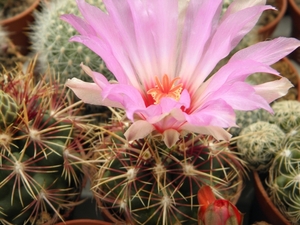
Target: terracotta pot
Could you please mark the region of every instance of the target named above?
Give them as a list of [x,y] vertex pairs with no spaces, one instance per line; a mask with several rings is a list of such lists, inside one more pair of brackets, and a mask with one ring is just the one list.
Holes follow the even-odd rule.
[[[295,87],[290,88],[288,92],[285,96],[281,97],[280,100],[300,100],[300,78],[297,70],[290,60],[286,57],[285,57],[279,61],[280,62],[274,64],[272,67],[278,71],[282,76],[288,78],[294,86]],[[280,65],[280,63],[285,63],[282,65]]]
[[266,222],[270,223],[273,225],[291,225],[291,224],[281,213],[273,203],[269,197],[262,182],[260,175],[255,171],[253,172],[254,180],[254,185],[256,198],[259,204],[260,208],[262,212],[265,216],[266,218]]
[[[271,37],[272,34],[276,28],[280,21],[284,16],[287,9],[287,0],[276,0],[276,4],[278,4],[278,5],[277,9],[279,13],[275,19],[266,25],[258,29],[259,40],[263,41]],[[264,13],[266,13],[265,11]]]
[[9,33],[10,38],[15,45],[20,48],[19,51],[24,55],[25,55],[29,52],[29,48],[30,42],[28,37],[26,33],[27,30],[28,32],[28,27],[31,22],[33,22],[34,18],[33,16],[33,12],[38,6],[40,2],[40,0],[35,0],[31,6],[21,13],[13,17],[5,19],[0,21],[0,25],[2,25]]
[[[296,4],[295,0],[288,0],[288,11],[290,15],[292,22],[292,31],[291,36],[296,38],[299,39],[300,39],[300,7]],[[298,63],[300,63],[300,48],[298,48],[290,55],[292,59],[293,59]]]
[[71,220],[63,222],[61,222],[54,225],[112,225],[114,224],[98,220],[84,219],[78,219],[76,220]]

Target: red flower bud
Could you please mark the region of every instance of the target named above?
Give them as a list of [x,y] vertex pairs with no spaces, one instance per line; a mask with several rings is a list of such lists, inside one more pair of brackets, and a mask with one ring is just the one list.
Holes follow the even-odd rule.
[[223,199],[216,199],[212,190],[209,186],[203,186],[198,192],[198,201],[200,206],[198,216],[199,225],[241,225],[242,223],[242,215],[238,210],[235,205],[233,205],[230,201]]

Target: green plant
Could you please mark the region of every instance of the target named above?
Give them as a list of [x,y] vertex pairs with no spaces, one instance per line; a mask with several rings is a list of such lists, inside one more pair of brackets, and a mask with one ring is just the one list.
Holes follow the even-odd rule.
[[283,131],[287,133],[291,131],[294,128],[299,126],[300,124],[300,102],[296,100],[287,100],[283,101],[277,102],[272,105],[272,109],[274,110],[274,116],[270,117],[269,120],[270,123],[277,124]]
[[240,154],[242,159],[246,161],[252,169],[259,171],[266,171],[269,167],[272,162],[273,158],[275,157],[276,153],[280,151],[282,142],[285,136],[284,132],[275,124],[271,124],[265,121],[259,121],[242,129],[241,133],[237,140],[237,148]]
[[274,203],[288,220],[293,224],[299,224],[300,220],[300,188],[299,190],[300,182],[299,178],[300,176],[300,143],[298,138],[298,141],[286,141],[284,146],[282,150],[278,153],[274,160],[270,170],[268,181],[268,186],[270,194],[270,197]]
[[268,121],[268,117],[271,115],[268,112],[262,109],[257,109],[259,110],[247,111],[235,111],[236,115],[236,123],[238,127],[232,127],[230,128],[230,132],[234,137],[239,136],[239,135],[243,128],[244,128],[250,125],[259,121]]
[[[197,214],[199,206],[197,199],[197,191],[204,185],[210,185],[218,197],[223,197],[236,202],[242,188],[243,165],[236,154],[230,150],[229,142],[219,142],[209,136],[188,134],[171,149],[167,148],[162,141],[154,136],[128,143],[123,135],[127,127],[126,122],[113,120],[112,123],[100,128],[98,141],[95,147],[95,160],[97,164],[94,169],[94,173],[91,179],[91,189],[102,210],[109,211],[113,216],[130,224],[197,224]],[[121,118],[122,114],[117,116]]]
[[[113,78],[111,74],[107,69],[102,59],[88,48],[77,43],[69,41],[70,37],[75,35],[78,33],[71,26],[60,19],[60,16],[64,14],[71,14],[80,15],[79,11],[74,0],[53,0],[55,1],[44,2],[42,5],[42,11],[35,11],[35,22],[31,28],[32,30],[29,35],[32,43],[32,49],[35,54],[38,54],[38,67],[43,72],[47,70],[49,65],[54,71],[60,74],[60,80],[63,84],[68,78],[76,77],[82,79],[87,79],[89,76],[82,76],[86,73],[81,69],[80,64],[83,63],[91,68],[92,70],[97,71],[105,75],[109,78]],[[88,0],[87,2],[105,10],[102,0]]]
[[1,163],[0,172],[0,224],[52,224],[58,219],[63,220],[65,216],[76,204],[80,204],[79,197],[84,181],[84,167],[80,163],[85,159],[91,139],[92,129],[88,124],[89,119],[79,115],[81,102],[72,104],[67,91],[55,80],[47,80],[50,74],[46,74],[36,82],[33,73],[33,64],[26,73],[16,69],[14,72],[0,74],[0,94],[1,98],[0,117],[1,124],[0,129],[0,159]]

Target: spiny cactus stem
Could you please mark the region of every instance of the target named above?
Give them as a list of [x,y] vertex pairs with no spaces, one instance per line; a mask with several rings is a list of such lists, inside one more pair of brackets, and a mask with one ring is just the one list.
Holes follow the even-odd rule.
[[[56,117],[59,117],[60,115],[70,111],[71,110],[83,104],[83,103],[80,99],[80,101],[74,103],[70,105],[69,105],[63,109],[60,110],[55,112],[55,114]],[[50,113],[53,113],[49,115],[53,115],[54,113],[52,112]]]
[[163,220],[162,218],[163,225],[167,224],[167,220],[168,210],[170,207],[171,205],[172,207],[172,201],[169,196],[165,195],[164,195],[162,199],[161,203],[163,206]]
[[190,177],[192,179],[198,177],[196,176],[206,177],[210,179],[213,179],[216,183],[218,180],[220,184],[226,184],[226,180],[225,182],[224,179],[214,176],[206,172],[202,172],[202,171],[196,169],[192,164],[188,163],[184,162],[186,163],[181,163],[181,165],[183,169],[183,174],[182,176],[186,177]]
[[11,136],[6,133],[1,133],[0,136],[0,146],[6,148],[7,148],[8,145],[11,141]]
[[39,194],[39,198],[45,201],[51,208],[59,218],[63,221],[64,221],[63,217],[60,214],[56,207],[54,207],[52,203],[48,200],[48,196],[46,191],[44,190],[42,190]]

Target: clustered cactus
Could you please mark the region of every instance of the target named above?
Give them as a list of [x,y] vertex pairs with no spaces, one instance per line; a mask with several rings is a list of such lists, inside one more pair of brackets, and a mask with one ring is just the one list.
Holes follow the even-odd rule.
[[88,118],[79,115],[80,108],[79,103],[73,104],[67,92],[56,80],[46,81],[46,75],[36,83],[33,73],[32,64],[25,74],[18,70],[8,73],[2,73],[0,77],[0,97],[1,101],[0,114],[0,214],[0,224],[13,224],[17,225],[30,224],[52,224],[59,219],[63,220],[65,215],[79,202],[80,192],[83,186],[83,167],[80,163],[87,157],[86,153],[89,147],[89,142],[92,137]]
[[197,214],[199,206],[197,199],[197,193],[200,188],[205,185],[211,186],[218,197],[227,199],[236,202],[242,188],[243,164],[236,154],[231,151],[228,142],[219,142],[210,136],[188,134],[185,138],[182,138],[178,144],[170,149],[159,139],[154,136],[128,143],[123,135],[128,126],[126,122],[113,120],[111,124],[99,128],[99,141],[95,143],[95,161],[98,162],[91,180],[91,189],[102,210],[107,211],[115,217],[130,224],[197,224]]
[[[53,70],[60,74],[60,80],[63,84],[69,78],[76,77],[82,79],[90,78],[87,76],[82,76],[85,74],[79,65],[82,63],[90,67],[92,70],[97,71],[105,75],[109,78],[113,78],[100,57],[89,49],[81,44],[69,41],[69,38],[77,34],[74,28],[60,19],[60,16],[66,14],[71,14],[80,15],[79,11],[75,0],[55,0],[42,3],[42,10],[35,12],[35,22],[32,26],[29,36],[31,40],[33,53],[38,55],[38,68],[43,72],[47,70],[49,65],[52,70]],[[105,10],[102,0],[87,0],[87,2]]]
[[275,115],[269,117],[268,122],[264,121],[257,122],[242,129],[240,136],[237,141],[237,146],[242,158],[252,166],[252,168],[260,172],[264,172],[268,171],[269,175],[267,181],[270,197],[274,203],[292,224],[299,224],[300,220],[300,216],[299,212],[300,208],[300,178],[300,129],[300,102],[293,100],[286,100],[275,102],[272,106]]

